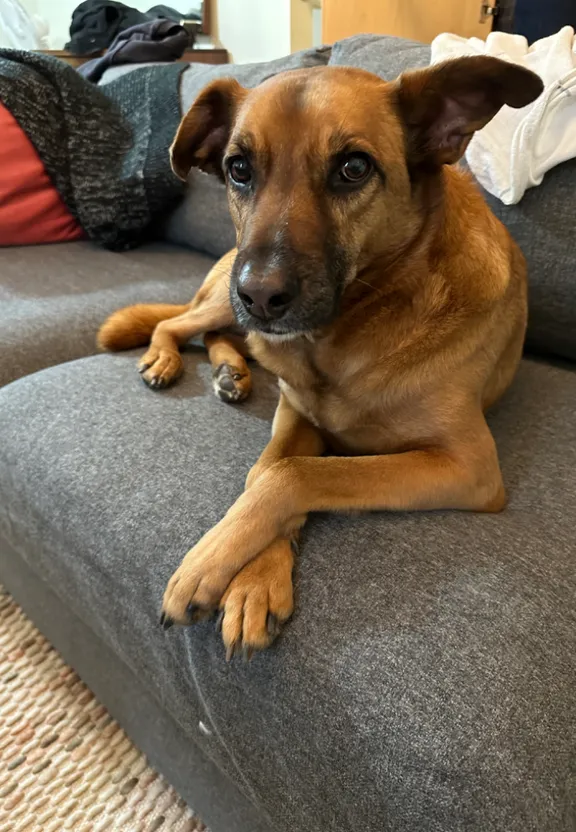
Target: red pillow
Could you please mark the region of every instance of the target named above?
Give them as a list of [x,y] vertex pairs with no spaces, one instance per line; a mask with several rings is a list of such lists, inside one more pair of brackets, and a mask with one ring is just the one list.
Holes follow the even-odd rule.
[[11,113],[0,102],[0,246],[62,242],[81,239],[86,235],[68,210],[45,170],[43,164],[34,147]]

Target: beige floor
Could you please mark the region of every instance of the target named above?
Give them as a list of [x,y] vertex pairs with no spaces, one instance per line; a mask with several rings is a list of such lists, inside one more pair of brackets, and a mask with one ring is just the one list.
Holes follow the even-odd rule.
[[149,767],[146,760],[117,724],[0,586],[0,830],[14,832],[58,832],[63,829],[78,832],[113,832],[209,832],[163,778]]

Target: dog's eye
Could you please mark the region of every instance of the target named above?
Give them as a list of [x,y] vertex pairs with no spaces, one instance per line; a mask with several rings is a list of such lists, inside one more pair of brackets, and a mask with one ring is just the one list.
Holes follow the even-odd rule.
[[360,153],[355,153],[347,156],[341,165],[338,171],[338,177],[342,183],[358,184],[362,182],[368,177],[372,170],[372,165],[369,158],[365,155]]
[[237,184],[242,185],[246,185],[250,183],[252,178],[252,170],[249,162],[244,156],[235,156],[230,159],[228,163],[228,169],[231,179]]

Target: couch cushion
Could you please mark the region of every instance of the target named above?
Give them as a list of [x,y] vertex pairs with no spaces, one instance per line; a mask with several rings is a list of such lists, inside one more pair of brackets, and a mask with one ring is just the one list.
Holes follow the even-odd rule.
[[204,751],[266,813],[275,832],[324,832],[355,828],[368,832],[441,832],[464,829],[474,832],[569,832],[576,821],[573,761],[576,757],[576,593],[574,528],[576,524],[576,445],[569,437],[576,405],[576,373],[526,361],[513,390],[491,417],[512,502],[501,516],[449,513],[313,518],[304,535],[297,582],[298,611],[278,645],[249,664],[225,664],[223,647],[211,624],[165,633],[156,625],[164,584],[188,547],[217,520],[241,490],[244,476],[268,437],[277,387],[262,371],[257,371],[255,398],[236,408],[219,403],[211,393],[210,368],[202,352],[188,351],[184,381],[164,394],[148,391],[135,374],[133,355],[91,357],[26,378],[0,392],[0,535],[93,631],[123,659],[195,742],[199,717],[208,725]]
[[530,308],[527,344],[529,349],[544,354],[554,354],[576,361],[576,252],[574,246],[574,218],[576,214],[576,160],[572,160],[549,170],[540,186],[529,189],[518,204],[507,206],[487,192],[483,194],[493,211],[507,227],[520,246],[527,260],[530,290]]
[[[530,317],[528,333],[528,347],[536,352],[554,354],[576,361],[576,257],[573,244],[573,229],[576,212],[576,161],[572,160],[549,171],[540,186],[529,190],[518,205],[506,206],[497,198],[481,189],[490,207],[508,228],[524,252],[528,263],[530,287]],[[427,66],[430,61],[430,46],[393,37],[374,35],[360,35],[335,43],[329,64],[355,66],[375,73],[388,80],[393,80],[403,71]]]
[[151,245],[121,254],[102,250],[87,242],[49,246],[13,248],[2,251],[0,275],[0,386],[24,375],[57,363],[96,353],[95,337],[98,328],[108,314],[122,306],[138,302],[187,302],[199,286],[213,262],[205,256],[164,244]]
[[188,185],[186,197],[171,215],[162,233],[165,238],[173,243],[206,252],[216,257],[221,256],[236,245],[236,236],[234,226],[229,212],[225,185],[215,176],[209,175],[197,170],[191,170],[188,179]]
[[396,37],[372,34],[361,34],[334,43],[329,61],[330,65],[350,66],[370,71],[389,81],[393,81],[401,73],[408,70],[428,66],[430,62],[430,49],[429,45]]

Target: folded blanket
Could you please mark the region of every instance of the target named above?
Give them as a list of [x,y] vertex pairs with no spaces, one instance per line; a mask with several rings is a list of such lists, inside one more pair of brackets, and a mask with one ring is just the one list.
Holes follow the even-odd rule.
[[526,107],[517,110],[504,106],[490,122],[472,138],[466,153],[466,159],[473,173],[486,190],[508,205],[518,203],[528,188],[540,184],[547,170],[558,164],[576,156],[576,40],[573,27],[566,26],[554,35],[542,39],[529,46],[524,37],[500,32],[491,33],[485,41],[475,38],[466,39],[450,34],[439,35],[432,43],[432,63],[466,55],[488,55],[520,64],[537,73],[544,81],[544,92],[536,101]]
[[180,121],[179,79],[185,63],[140,68],[100,88],[83,79],[72,67],[54,57],[0,48],[0,101],[9,109],[33,144],[67,207],[93,241],[107,248],[118,250],[134,247],[149,238],[151,229],[173,209],[183,195],[184,187],[171,171],[168,150]]

